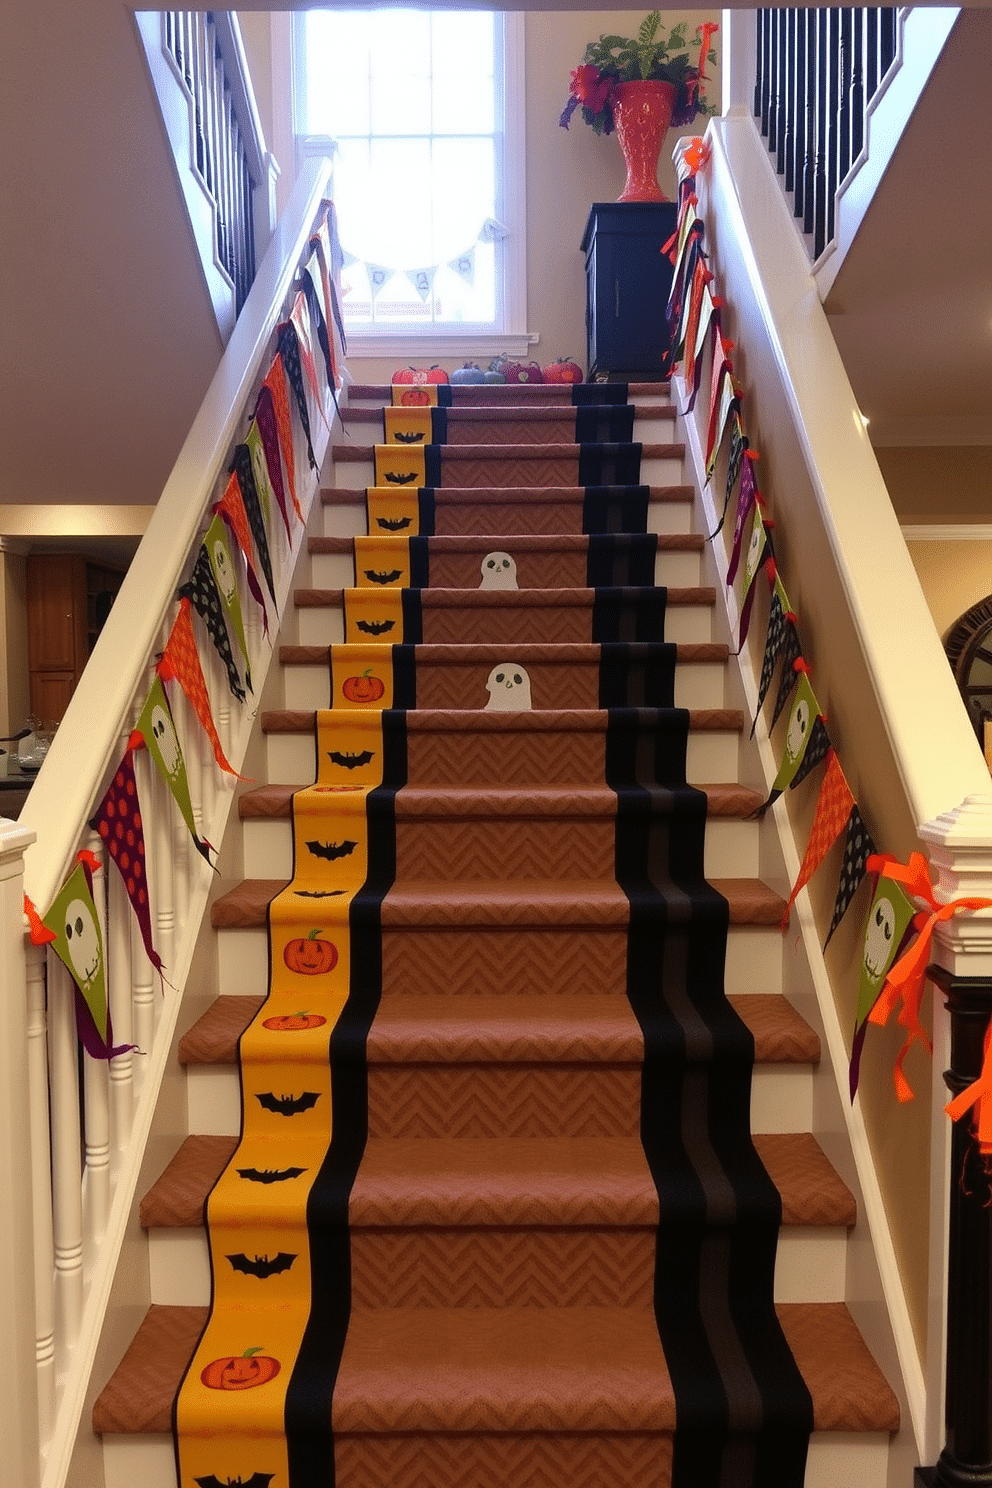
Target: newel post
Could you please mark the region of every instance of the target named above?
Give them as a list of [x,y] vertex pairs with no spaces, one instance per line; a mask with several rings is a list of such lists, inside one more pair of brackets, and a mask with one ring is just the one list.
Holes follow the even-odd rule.
[[0,1439],[3,1443],[3,1473],[7,1481],[35,1488],[40,1479],[35,1298],[35,1258],[33,1249],[31,1148],[27,1114],[29,1110],[27,1023],[28,1019],[23,898],[23,854],[36,835],[6,818],[0,818],[0,1246],[6,1262],[0,1270],[0,1327],[12,1359],[5,1388],[0,1394]]
[[[944,1446],[934,1467],[917,1469],[916,1483],[932,1488],[992,1488],[992,1170],[979,1153],[968,1117],[939,1129],[939,1105],[975,1081],[982,1070],[985,1034],[992,1016],[992,911],[960,914],[941,924],[935,936],[930,976],[935,986],[935,1057],[943,1051],[945,1094],[938,1083],[933,1144],[937,1182],[942,1166],[946,1174],[946,1193],[932,1193],[931,1244],[942,1257],[946,1238],[946,1353],[944,1357],[943,1420]],[[992,896],[992,795],[974,795],[921,829],[939,899]],[[939,1370],[928,1369],[929,1389],[937,1387]],[[942,1342],[938,1334],[929,1350],[932,1355]],[[931,1288],[941,1281],[931,1266]],[[941,993],[948,1017],[941,1020]],[[931,1311],[931,1326],[940,1312]]]

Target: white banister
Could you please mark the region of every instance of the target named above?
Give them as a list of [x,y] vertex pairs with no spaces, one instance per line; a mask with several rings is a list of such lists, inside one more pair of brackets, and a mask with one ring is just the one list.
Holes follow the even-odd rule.
[[53,1261],[54,1252],[48,1063],[48,1020],[46,1012],[45,948],[28,943],[25,956],[28,1107],[27,1111],[31,1170],[32,1222],[34,1261],[35,1324],[39,1429],[43,1449],[48,1445],[55,1419],[55,1299]]
[[0,817],[0,1036],[0,1185],[4,1263],[0,1276],[0,1307],[6,1343],[12,1357],[5,1390],[0,1395],[0,1435],[4,1478],[19,1488],[35,1488],[39,1481],[39,1410],[34,1282],[32,1175],[30,1134],[25,1124],[30,1107],[28,1072],[28,999],[23,952],[23,854],[35,834]]

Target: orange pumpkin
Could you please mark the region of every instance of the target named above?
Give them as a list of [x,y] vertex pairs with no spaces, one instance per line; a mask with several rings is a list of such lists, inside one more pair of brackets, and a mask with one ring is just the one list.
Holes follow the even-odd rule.
[[356,702],[375,702],[384,695],[385,687],[382,681],[373,676],[370,668],[360,675],[346,679],[341,686],[344,697],[349,701]]
[[273,1016],[263,1021],[263,1028],[274,1031],[295,1031],[311,1029],[324,1025],[327,1021],[325,1017],[317,1014],[301,1011],[293,1014]]
[[328,940],[321,939],[319,929],[313,929],[306,938],[295,939],[288,942],[284,949],[283,956],[284,962],[288,969],[294,973],[306,975],[320,975],[333,970],[338,960],[338,951],[336,946]]
[[250,1348],[241,1356],[227,1356],[212,1361],[201,1371],[201,1381],[207,1388],[225,1390],[245,1390],[259,1386],[274,1378],[280,1371],[281,1365],[275,1358],[262,1354],[260,1348]]
[[431,402],[430,394],[422,387],[412,387],[402,393],[400,401],[401,406],[429,406]]

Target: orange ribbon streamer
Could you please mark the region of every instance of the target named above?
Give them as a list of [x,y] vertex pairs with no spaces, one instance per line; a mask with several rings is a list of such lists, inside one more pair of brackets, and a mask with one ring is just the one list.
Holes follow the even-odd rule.
[[978,1079],[961,1092],[945,1106],[945,1113],[954,1120],[959,1120],[970,1108],[975,1107],[972,1124],[982,1154],[992,1154],[992,1022],[985,1034],[983,1065]]
[[901,884],[911,898],[923,899],[929,908],[916,914],[912,923],[919,936],[890,969],[878,998],[869,1015],[869,1022],[882,1027],[901,1001],[897,1020],[908,1032],[895,1064],[894,1079],[897,1096],[901,1103],[914,1099],[914,1093],[905,1075],[903,1067],[910,1048],[916,1042],[922,1043],[928,1052],[932,1052],[932,1044],[920,1021],[920,1013],[932,938],[938,924],[946,921],[962,910],[972,911],[992,907],[992,898],[961,898],[941,904],[936,900],[926,861],[922,853],[914,852],[906,865],[879,855],[867,861],[870,871],[874,862],[881,875]]

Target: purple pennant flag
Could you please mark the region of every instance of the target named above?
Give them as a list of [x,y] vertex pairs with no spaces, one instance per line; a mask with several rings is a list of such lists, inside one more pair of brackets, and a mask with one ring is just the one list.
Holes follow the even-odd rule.
[[311,468],[316,469],[317,463],[312,444],[311,430],[297,330],[290,322],[285,322],[278,329],[278,350],[296,401],[306,440],[308,457]]
[[727,583],[732,584],[735,578],[740,560],[742,541],[745,527],[752,511],[758,494],[753,462],[746,460],[742,464],[735,526],[731,554],[728,566]]
[[286,528],[287,535],[291,535],[291,526],[287,510],[285,490],[282,475],[282,468],[277,419],[271,390],[267,385],[263,385],[256,404],[254,416],[260,435],[270,482]]

